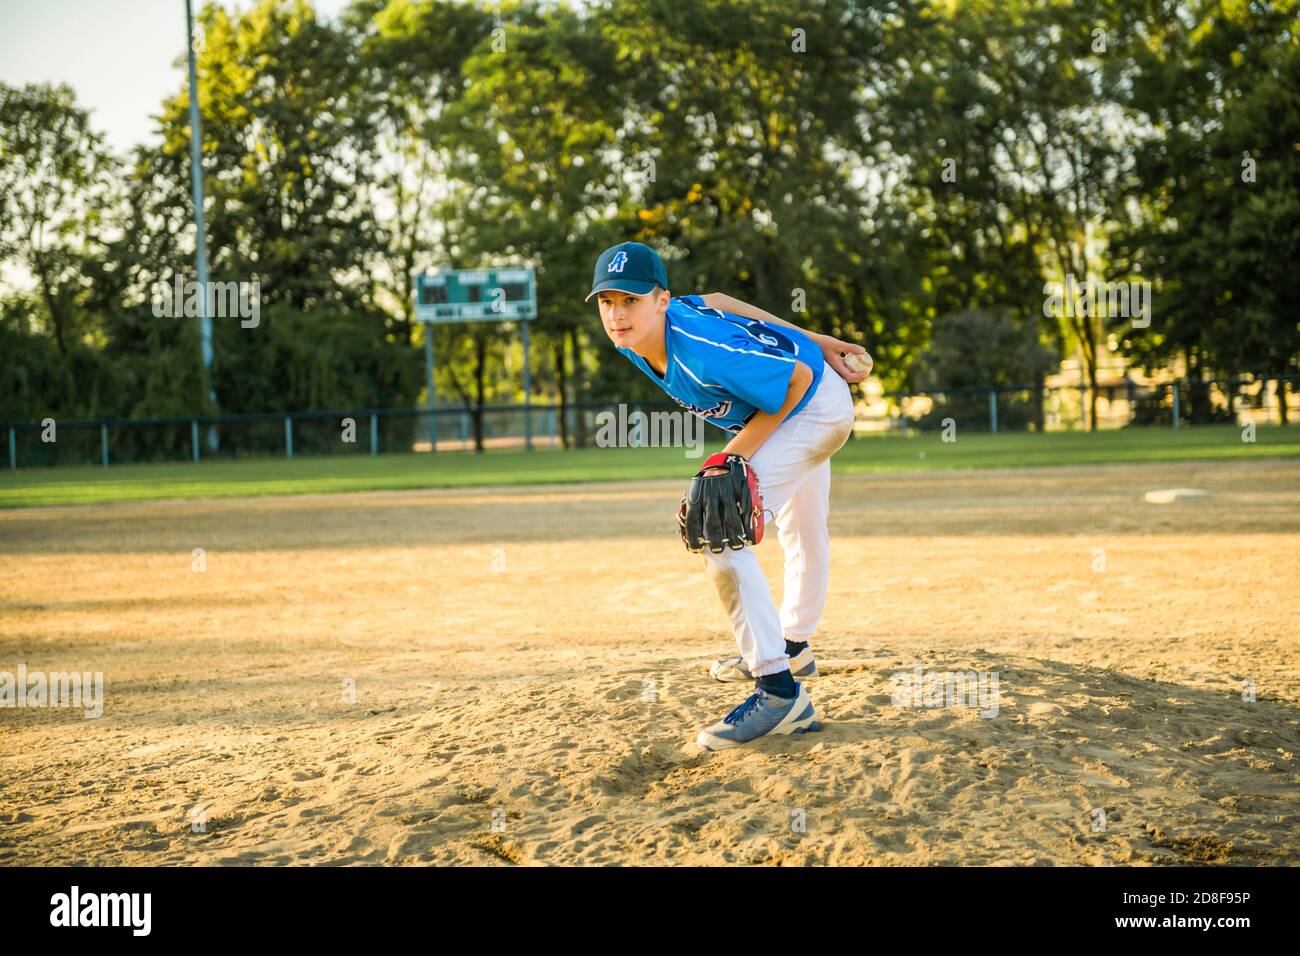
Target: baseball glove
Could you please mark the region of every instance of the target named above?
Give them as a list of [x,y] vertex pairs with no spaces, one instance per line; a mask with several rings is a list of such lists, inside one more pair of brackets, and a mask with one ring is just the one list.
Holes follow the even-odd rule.
[[[681,501],[678,514],[679,532],[688,550],[697,554],[707,545],[712,553],[721,553],[725,546],[737,551],[748,545],[757,545],[762,539],[764,524],[763,502],[757,474],[746,458],[738,454],[721,452],[709,457],[693,478]],[[724,474],[706,476],[705,472],[714,467],[724,467],[729,470]]]

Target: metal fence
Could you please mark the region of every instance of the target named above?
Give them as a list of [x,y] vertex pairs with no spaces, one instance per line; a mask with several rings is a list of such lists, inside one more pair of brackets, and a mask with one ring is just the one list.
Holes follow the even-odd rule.
[[[9,468],[65,465],[303,456],[428,452],[436,435],[437,452],[475,449],[475,408],[443,406],[431,413],[426,409],[374,409],[159,418],[0,423],[0,432],[7,436]],[[940,429],[950,419],[964,431],[1078,430],[1089,426],[1089,388],[1076,386],[1035,388],[1031,386],[859,393],[857,433]],[[1289,376],[1286,390],[1279,390],[1277,378],[1250,377],[1226,381],[1147,384],[1124,382],[1098,388],[1097,427],[1157,426],[1174,427],[1203,422],[1278,424],[1300,417],[1300,376]],[[542,405],[486,405],[481,412],[482,445],[486,449],[538,447],[587,446],[594,444],[603,412],[620,413],[682,411],[670,400]],[[1279,394],[1289,400],[1284,417]]]
[[[934,430],[950,419],[969,432],[1081,430],[1093,426],[1092,389],[1085,385],[1060,385],[1049,387],[1020,386],[974,387],[886,392],[859,417],[859,430],[911,429]],[[1102,384],[1096,390],[1095,416],[1097,429],[1137,426],[1180,426],[1196,424],[1243,424],[1248,420],[1260,424],[1284,424],[1295,420],[1300,410],[1296,393],[1300,376],[1268,377],[1256,376],[1222,380],[1180,380],[1158,383],[1144,383],[1129,379]]]
[[[75,420],[47,419],[40,422],[1,422],[0,433],[6,435],[9,468],[144,462],[225,460],[267,456],[287,457],[429,452],[436,437],[437,452],[472,450],[477,446],[474,407],[441,407],[432,412],[425,409],[372,409],[134,419]],[[561,446],[561,406],[530,404],[484,405],[481,416],[482,446],[487,449]],[[590,445],[600,425],[599,412],[618,413],[619,402],[569,404],[564,410],[568,435]],[[627,410],[681,411],[674,402],[625,402]]]

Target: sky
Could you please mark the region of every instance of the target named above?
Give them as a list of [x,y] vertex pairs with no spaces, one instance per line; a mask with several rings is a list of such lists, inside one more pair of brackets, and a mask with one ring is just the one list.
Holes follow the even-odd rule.
[[[90,110],[93,127],[103,133],[109,146],[123,155],[134,145],[153,138],[154,120],[164,97],[178,90],[184,81],[184,61],[176,62],[185,53],[185,0],[0,0],[0,81],[10,85],[44,82],[65,83],[74,89],[79,105]],[[321,17],[335,17],[348,5],[348,0],[313,0]],[[231,12],[252,9],[253,0],[218,0]],[[193,0],[196,10],[207,0]]]

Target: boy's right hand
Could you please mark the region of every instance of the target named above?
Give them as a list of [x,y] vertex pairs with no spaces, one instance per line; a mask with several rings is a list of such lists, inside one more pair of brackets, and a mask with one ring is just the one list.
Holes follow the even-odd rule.
[[[817,341],[826,361],[845,381],[852,384],[865,380],[870,375],[872,362],[871,357],[863,346],[837,339],[829,335],[820,335]],[[863,356],[869,364],[865,370],[855,370],[846,365],[845,354],[855,354]]]

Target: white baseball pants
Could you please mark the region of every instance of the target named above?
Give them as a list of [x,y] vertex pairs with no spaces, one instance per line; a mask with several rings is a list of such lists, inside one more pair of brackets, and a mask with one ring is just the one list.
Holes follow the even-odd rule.
[[[816,393],[798,414],[779,425],[749,461],[757,473],[765,509],[775,515],[776,533],[784,555],[784,597],[778,615],[768,583],[752,547],[715,554],[705,548],[706,567],[730,620],[739,650],[754,677],[776,673],[789,668],[784,641],[806,642],[814,632],[824,609],[829,580],[830,546],[828,527],[831,456],[845,444],[854,424],[854,405],[849,385],[826,363]],[[770,521],[763,537],[770,535]]]

